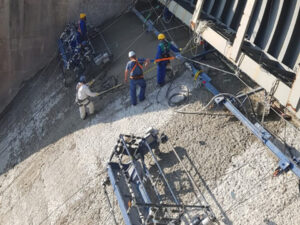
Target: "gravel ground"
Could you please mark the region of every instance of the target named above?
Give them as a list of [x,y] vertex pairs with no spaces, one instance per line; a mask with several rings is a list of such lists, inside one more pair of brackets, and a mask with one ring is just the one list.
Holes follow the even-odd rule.
[[[59,76],[53,64],[47,72],[53,76],[42,74],[30,82],[16,99],[9,113],[1,120],[0,127],[1,134],[0,147],[1,152],[0,201],[0,224],[113,224],[100,180],[106,178],[105,165],[120,133],[142,135],[150,127],[155,127],[169,136],[169,144],[161,144],[160,163],[181,201],[187,203],[196,202],[191,185],[171,150],[172,145],[176,150],[221,224],[296,224],[300,224],[299,211],[300,207],[299,192],[296,176],[289,172],[273,179],[272,174],[277,165],[277,160],[241,123],[220,108],[212,109],[208,113],[218,113],[223,115],[189,115],[176,113],[167,103],[165,96],[170,83],[160,90],[155,87],[155,70],[147,74],[147,91],[146,100],[134,107],[130,105],[127,87],[95,100],[97,113],[83,121],[79,120],[78,109],[73,105],[74,97],[74,89],[63,89]],[[142,31],[139,21],[133,15],[128,14],[103,35],[111,41],[114,54],[127,53],[128,43]],[[191,111],[200,111],[212,97],[204,88],[195,87],[189,72],[185,72],[179,68],[178,77],[172,84],[175,92],[182,89],[190,89],[190,96],[180,110]],[[213,78],[213,84],[223,92],[238,93],[243,87],[234,77],[225,77],[221,74],[213,71],[207,71]],[[289,127],[286,135],[281,121],[270,119],[265,124],[277,134],[287,138],[295,148],[300,149],[300,136]],[[152,35],[144,33],[133,49],[147,57],[155,54],[156,41]],[[114,76],[122,82],[124,67],[127,60],[126,54],[113,63],[105,77]],[[127,33],[119,43],[115,33],[129,23],[137,29]],[[107,188],[114,205],[118,222],[122,225],[120,212],[111,189]],[[177,43],[186,43],[189,34],[183,37],[184,29],[173,31],[180,33]],[[220,63],[211,55],[206,62],[221,67]]]

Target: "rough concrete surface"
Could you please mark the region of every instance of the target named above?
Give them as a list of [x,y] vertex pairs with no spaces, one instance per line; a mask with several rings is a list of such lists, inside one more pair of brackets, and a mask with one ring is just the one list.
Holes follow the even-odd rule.
[[127,0],[116,0],[112,1],[100,0],[45,0],[39,1],[19,0],[17,1],[3,0],[0,3],[0,18],[1,22],[0,31],[0,55],[1,59],[0,64],[0,113],[4,109],[20,89],[22,82],[30,78],[45,66],[57,53],[57,40],[67,22],[77,22],[79,17],[79,13],[85,12],[89,23],[96,26],[108,19],[119,14],[133,1]]
[[[0,224],[8,225],[27,224],[113,224],[100,181],[105,178],[105,165],[120,133],[142,135],[150,127],[155,127],[169,136],[169,142],[176,150],[215,213],[220,224],[300,224],[300,202],[296,176],[289,172],[273,179],[272,174],[277,165],[277,161],[261,143],[239,122],[221,109],[212,110],[208,112],[226,115],[185,115],[177,113],[168,106],[165,96],[170,84],[176,91],[189,89],[189,97],[181,109],[185,111],[199,111],[213,97],[203,88],[195,87],[190,72],[184,70],[173,61],[174,68],[178,68],[178,78],[160,89],[155,86],[155,67],[150,66],[149,72],[145,74],[147,81],[146,101],[131,107],[127,86],[102,97],[95,98],[96,114],[80,121],[78,109],[74,104],[75,86],[68,89],[63,87],[60,73],[54,63],[24,87],[14,101],[10,110],[0,121]],[[95,90],[100,91],[104,89],[100,84],[114,75],[122,83],[128,50],[135,50],[140,57],[154,57],[157,42],[152,34],[144,32],[140,21],[132,14],[126,14],[107,29],[104,34],[114,54],[114,62],[109,66],[107,74],[97,78]],[[159,161],[176,193],[182,202],[189,203],[196,201],[192,194],[192,188],[168,144],[162,144]],[[208,69],[208,72],[213,78],[213,83],[223,92],[237,93],[245,88],[237,79]],[[186,28],[181,27],[169,32],[181,48],[190,38]],[[271,118],[265,124],[275,132],[284,137],[282,122]],[[289,127],[287,140],[296,148],[300,148],[299,134]],[[109,189],[119,225],[123,224],[115,197]],[[206,59],[207,63],[226,69],[212,54]],[[175,21],[168,26],[178,26],[179,22]]]

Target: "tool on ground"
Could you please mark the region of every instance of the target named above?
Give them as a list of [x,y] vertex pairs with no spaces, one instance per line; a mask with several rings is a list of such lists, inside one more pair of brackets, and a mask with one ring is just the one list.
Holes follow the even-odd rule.
[[105,94],[120,87],[124,84],[121,83],[119,84],[118,84],[104,91],[100,92],[99,92],[98,96],[104,95]]
[[[106,182],[111,184],[118,201],[124,221],[126,225],[141,224],[149,225],[152,224],[164,224],[169,225],[176,224],[180,224],[185,213],[188,208],[204,213],[204,210],[209,210],[209,206],[205,205],[182,204],[167,179],[167,177],[157,159],[156,154],[160,154],[159,147],[161,141],[158,135],[158,130],[150,128],[144,137],[140,137],[132,135],[120,135],[117,144],[114,148],[107,165],[107,170],[108,176]],[[155,175],[150,173],[154,167],[151,169],[145,161],[145,154],[149,154],[154,162],[159,175]],[[159,189],[157,184],[159,181],[164,183],[165,187]],[[162,135],[163,141],[167,141],[166,135]],[[190,223],[193,224],[203,224],[201,223]],[[163,189],[165,193],[161,193]],[[104,185],[105,189],[108,186]],[[110,207],[112,207],[109,200]]]

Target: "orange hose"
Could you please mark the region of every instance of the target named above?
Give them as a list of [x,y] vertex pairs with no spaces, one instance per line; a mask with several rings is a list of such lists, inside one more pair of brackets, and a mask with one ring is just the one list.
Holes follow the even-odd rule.
[[155,62],[159,62],[163,61],[172,60],[176,58],[174,57],[168,57],[166,58],[156,59]]

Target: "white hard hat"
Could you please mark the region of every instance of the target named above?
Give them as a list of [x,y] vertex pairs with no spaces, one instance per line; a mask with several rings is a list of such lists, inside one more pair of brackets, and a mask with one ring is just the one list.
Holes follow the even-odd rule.
[[129,59],[130,58],[136,55],[136,53],[134,51],[130,51],[128,54]]

